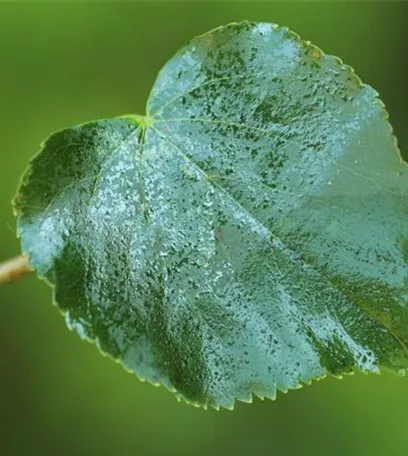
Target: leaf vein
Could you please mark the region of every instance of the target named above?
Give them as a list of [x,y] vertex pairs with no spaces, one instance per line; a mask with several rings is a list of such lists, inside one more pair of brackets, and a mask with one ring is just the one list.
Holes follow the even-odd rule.
[[[198,171],[202,173],[213,186],[220,192],[226,196],[251,220],[257,225],[269,234],[270,238],[276,242],[275,246],[280,245],[287,252],[292,253],[296,253],[287,245],[266,226],[259,220],[246,208],[223,188],[223,187],[212,180],[210,180],[204,170],[199,167],[190,157],[184,153],[180,147],[159,130],[153,126],[150,127],[161,137],[177,150],[182,157],[189,163],[193,165]],[[376,318],[365,309],[363,307],[357,306],[369,319],[390,333],[396,340],[406,354],[408,355],[408,349],[402,339],[382,321]],[[303,265],[321,277],[328,283],[332,290],[339,294],[346,302],[356,305],[355,303],[350,301],[346,294],[335,285],[329,278],[310,263],[302,260]]]

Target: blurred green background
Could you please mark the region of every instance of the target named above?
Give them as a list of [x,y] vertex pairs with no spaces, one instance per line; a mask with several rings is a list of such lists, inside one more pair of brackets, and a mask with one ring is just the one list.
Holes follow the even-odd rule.
[[[140,382],[111,361],[99,355],[95,347],[82,341],[66,329],[63,319],[51,304],[50,290],[33,276],[0,289],[0,455],[205,455],[209,454],[262,455],[363,455],[408,454],[408,380],[389,373],[368,377],[358,373],[341,381],[331,378],[279,397],[276,402],[256,400],[253,405],[238,404],[234,412],[206,411],[177,403],[169,392]],[[408,4],[403,2],[387,3],[300,3],[250,2],[174,3],[169,1],[138,3],[18,3],[0,4],[0,259],[6,259],[20,252],[10,202],[25,164],[44,138],[54,130],[91,119],[130,113],[144,113],[145,101],[158,71],[177,49],[194,36],[221,24],[244,19],[275,22],[289,27],[328,52],[337,55],[354,67],[363,80],[376,88],[386,104],[402,150],[408,153],[407,50]]]

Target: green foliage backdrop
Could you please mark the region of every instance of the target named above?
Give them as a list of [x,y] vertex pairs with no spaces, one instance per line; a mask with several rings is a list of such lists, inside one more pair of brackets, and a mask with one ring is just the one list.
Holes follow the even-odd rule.
[[[100,356],[92,345],[82,342],[65,328],[64,321],[50,303],[50,292],[46,285],[33,277],[0,290],[0,403],[2,412],[0,434],[0,453],[9,455],[32,454],[84,455],[139,454],[270,454],[382,454],[408,451],[406,424],[408,417],[408,380],[389,374],[367,377],[360,374],[341,381],[330,379],[279,398],[276,403],[256,401],[251,407],[240,403],[234,413],[197,410],[177,403],[166,391],[142,384],[118,366]],[[17,254],[19,248],[10,203],[20,174],[40,143],[51,131],[95,118],[108,117],[130,112],[143,113],[146,99],[157,72],[176,50],[194,36],[218,25],[245,19],[274,22],[288,26],[329,53],[337,55],[354,67],[363,80],[377,89],[391,114],[391,120],[403,151],[408,151],[407,114],[405,89],[406,69],[403,61],[408,8],[398,3],[327,4],[233,3],[150,3],[129,4],[0,4],[0,113],[2,145],[0,156],[0,259]]]

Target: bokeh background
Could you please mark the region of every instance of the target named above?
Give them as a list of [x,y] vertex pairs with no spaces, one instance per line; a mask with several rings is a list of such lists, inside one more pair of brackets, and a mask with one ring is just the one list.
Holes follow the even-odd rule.
[[[141,382],[123,371],[119,365],[99,355],[95,346],[82,341],[66,329],[63,319],[51,302],[50,290],[33,276],[0,289],[0,455],[107,455],[278,455],[363,455],[408,454],[408,380],[386,372],[379,376],[354,375],[341,380],[329,378],[304,389],[280,396],[276,402],[255,400],[253,405],[238,404],[235,411],[206,411],[178,403],[169,392]],[[0,3],[0,260],[16,255],[19,249],[10,202],[25,164],[44,138],[54,130],[92,119],[130,113],[143,114],[145,102],[158,70],[190,38],[221,24],[244,19],[275,22],[289,27],[328,52],[337,55],[354,67],[363,80],[376,88],[386,104],[402,150],[408,154],[408,96],[406,88],[408,77],[407,57],[408,3],[310,3],[242,2],[182,3],[149,1],[145,3]]]

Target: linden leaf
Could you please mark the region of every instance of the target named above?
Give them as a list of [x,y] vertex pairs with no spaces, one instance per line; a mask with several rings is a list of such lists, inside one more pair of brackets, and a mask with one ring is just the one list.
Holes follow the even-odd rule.
[[374,90],[360,81],[350,68],[284,29],[271,24],[245,22],[221,27],[195,39],[170,60],[159,75],[148,102],[147,115],[95,121],[53,134],[31,162],[15,201],[23,252],[29,254],[31,264],[55,289],[55,301],[66,316],[67,322],[81,337],[96,341],[101,350],[119,360],[139,377],[171,389],[187,401],[197,405],[232,408],[235,399],[249,402],[253,395],[274,398],[277,390],[286,391],[330,373],[340,375],[358,368],[365,372],[378,372],[381,365],[403,373],[407,365],[408,317],[408,181],[406,165],[401,161],[383,106]]

